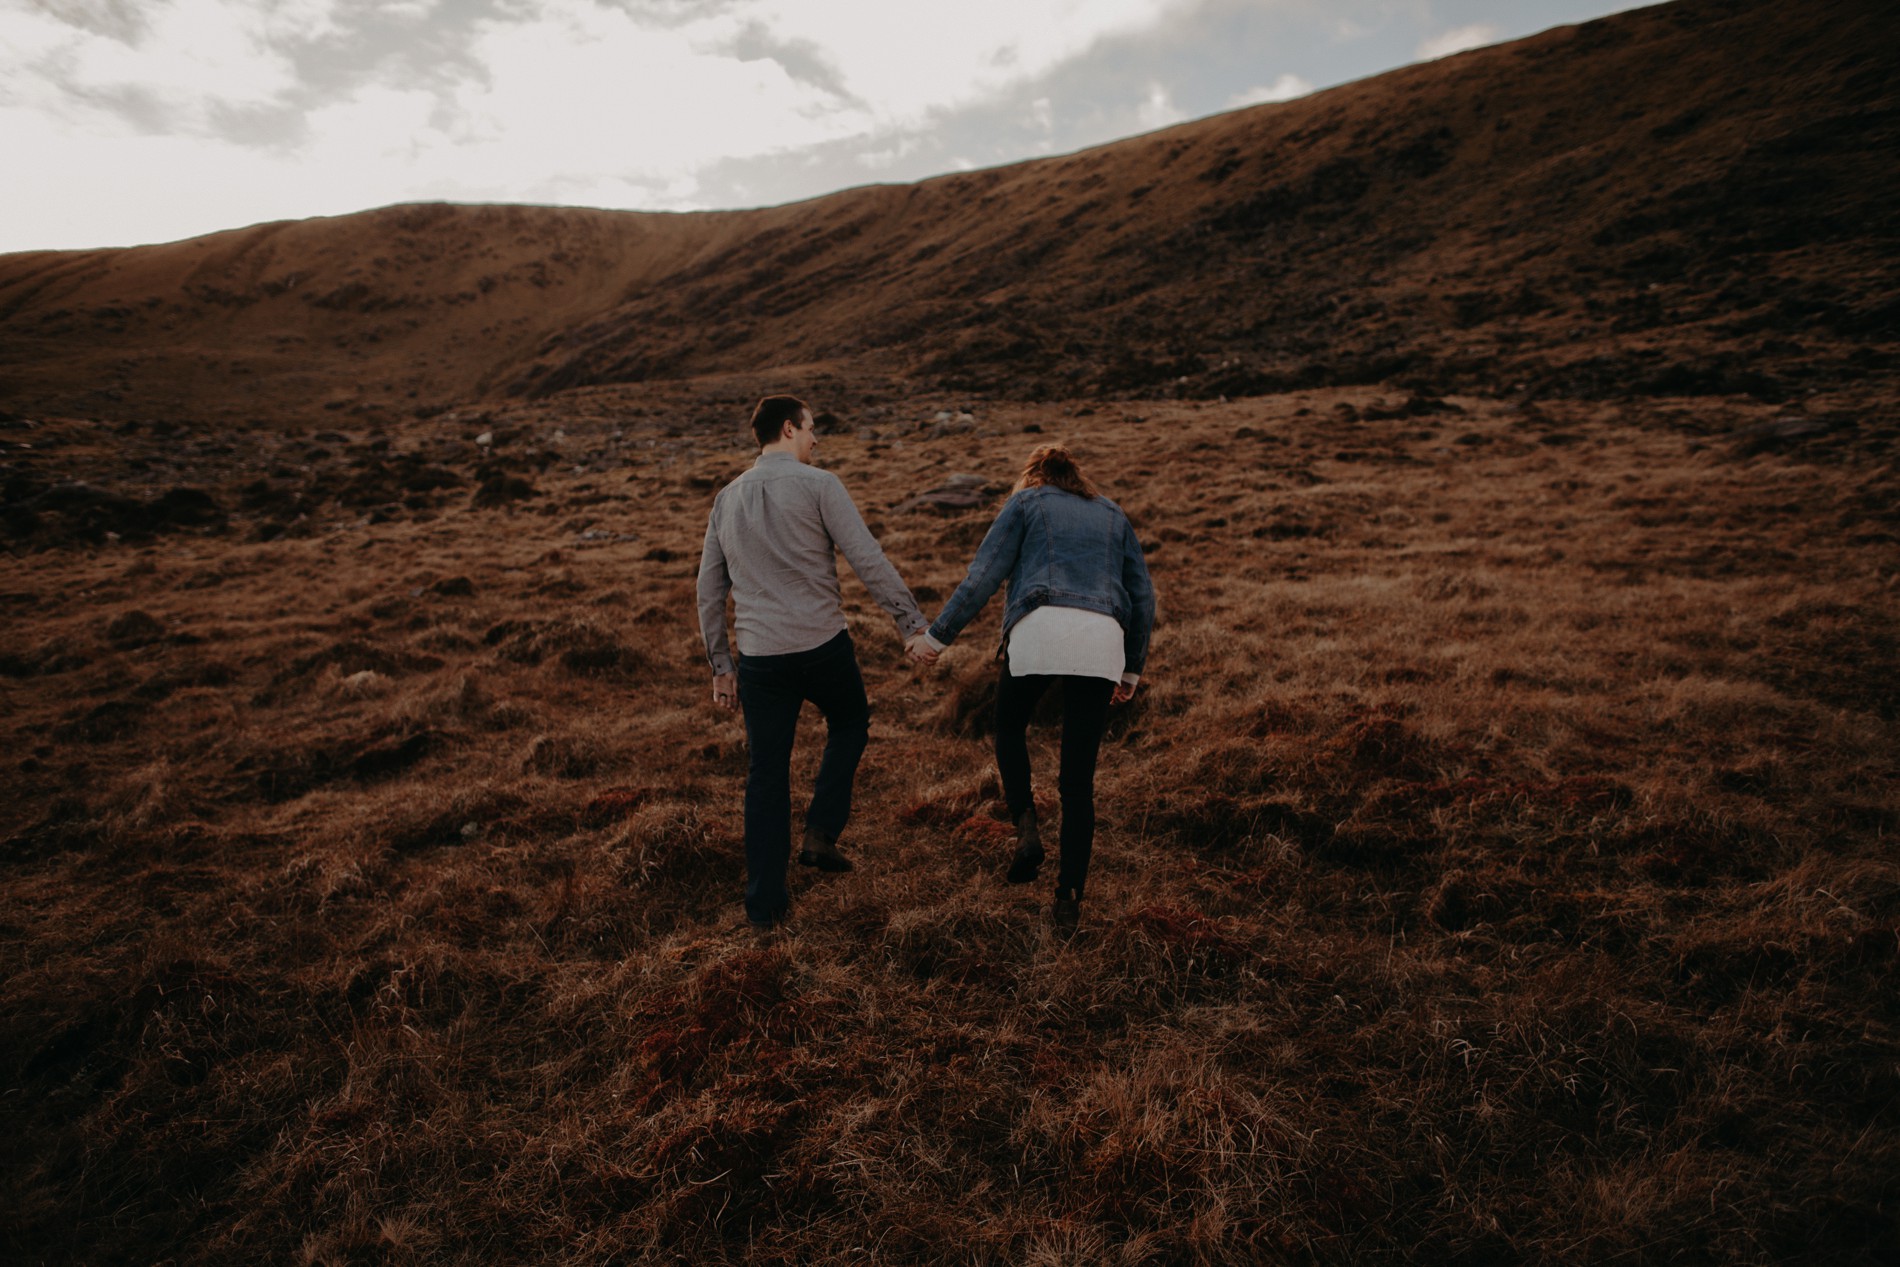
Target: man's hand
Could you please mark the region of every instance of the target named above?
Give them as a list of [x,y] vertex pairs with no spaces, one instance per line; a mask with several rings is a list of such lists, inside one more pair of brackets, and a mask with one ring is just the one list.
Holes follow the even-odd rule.
[[738,694],[736,673],[714,675],[712,693],[713,704],[729,711],[736,711],[738,704]]
[[1135,693],[1138,684],[1117,683],[1112,691],[1110,705],[1120,705],[1129,701]]
[[928,666],[934,664],[941,654],[930,646],[925,631],[919,631],[911,636],[905,643],[905,649],[910,658],[920,664]]

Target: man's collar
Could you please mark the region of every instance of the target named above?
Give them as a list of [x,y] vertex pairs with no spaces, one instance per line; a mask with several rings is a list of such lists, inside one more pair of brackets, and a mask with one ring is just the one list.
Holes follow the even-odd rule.
[[780,451],[772,451],[768,452],[761,452],[755,462],[755,466],[776,461],[786,461],[794,463],[799,462],[796,454]]

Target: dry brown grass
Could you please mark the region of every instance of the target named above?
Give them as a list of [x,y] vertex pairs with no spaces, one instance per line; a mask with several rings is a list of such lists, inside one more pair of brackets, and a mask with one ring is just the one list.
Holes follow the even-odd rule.
[[[1035,891],[1010,888],[985,735],[995,610],[933,671],[910,670],[883,615],[846,581],[875,711],[845,877],[801,877],[788,931],[761,944],[739,916],[742,726],[708,706],[690,592],[710,489],[744,465],[732,403],[587,392],[471,424],[409,423],[379,438],[465,478],[381,514],[314,492],[300,522],[281,506],[347,468],[377,436],[261,439],[226,457],[192,450],[146,478],[197,482],[235,512],[228,526],[0,559],[8,619],[0,1058],[11,1147],[0,1173],[5,1252],[18,1262],[1884,1262],[1897,1248],[1900,866],[1895,864],[1895,486],[1889,435],[1870,427],[1751,457],[1713,436],[1762,416],[1746,401],[1500,404],[1367,422],[1377,389],[1210,404],[977,405],[973,434],[928,436],[939,399],[889,399],[820,444],[930,609],[949,593],[989,517],[887,513],[948,472],[1006,476],[1034,440],[1066,436],[1150,542],[1163,615],[1143,692],[1116,720],[1103,756],[1098,860],[1080,936],[1054,940]],[[38,427],[36,459],[67,474],[129,479],[103,432],[76,420]],[[531,475],[535,497],[478,509],[479,465]],[[243,511],[240,491],[275,461],[283,495]],[[470,443],[476,427],[521,429],[492,456]],[[1053,734],[1039,731],[1038,770],[1053,775]]]

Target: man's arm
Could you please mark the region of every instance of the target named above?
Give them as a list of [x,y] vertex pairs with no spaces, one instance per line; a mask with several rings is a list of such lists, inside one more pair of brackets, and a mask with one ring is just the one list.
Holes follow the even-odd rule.
[[715,678],[732,675],[736,670],[730,653],[726,623],[726,605],[731,583],[727,563],[716,532],[716,506],[709,518],[697,580],[697,595],[700,631]]
[[927,623],[908,588],[869,531],[848,492],[835,476],[825,480],[819,503],[821,515],[827,532],[872,596],[896,621],[900,635],[907,640],[926,627]]

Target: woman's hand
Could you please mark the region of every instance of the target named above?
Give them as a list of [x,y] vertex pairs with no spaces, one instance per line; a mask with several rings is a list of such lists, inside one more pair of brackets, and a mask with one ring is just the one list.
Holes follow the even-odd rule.
[[908,639],[905,644],[905,650],[912,660],[922,665],[933,665],[941,654],[930,646],[925,632],[919,631]]
[[1135,694],[1138,684],[1124,683],[1117,683],[1111,695],[1110,705],[1119,705],[1127,703]]

